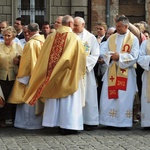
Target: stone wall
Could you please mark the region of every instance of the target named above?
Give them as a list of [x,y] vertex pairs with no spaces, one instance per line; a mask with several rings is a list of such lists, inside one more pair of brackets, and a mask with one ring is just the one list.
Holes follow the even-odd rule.
[[[107,8],[106,1],[108,0],[91,0],[91,6],[88,5],[88,0],[47,0],[46,3],[45,20],[47,20],[51,23],[55,23],[54,22],[57,16],[69,14],[70,15],[75,16],[75,12],[80,13],[84,13],[84,18],[87,24],[88,17],[89,19],[91,15],[91,30],[94,34],[95,32],[95,28],[97,23],[102,21],[106,22],[106,8]],[[13,23],[16,17],[18,17],[17,10],[18,12],[17,6],[18,8],[18,0],[0,0],[0,21],[6,20],[10,22],[11,23]],[[110,22],[109,26],[114,26],[113,19],[115,15],[119,13],[119,0],[109,0],[110,2],[110,12],[109,16],[107,16],[108,19],[109,17],[109,22]],[[145,19],[150,25],[150,0],[145,0]],[[91,14],[88,14],[88,9],[90,9],[90,6],[91,8]]]
[[0,21],[2,21],[6,20],[10,22],[11,24],[12,20],[12,3],[11,2],[13,1],[9,0],[0,0]]
[[62,16],[66,14],[70,14],[70,7],[71,3],[70,5],[70,0],[51,0],[51,23],[55,23],[54,22],[57,17],[58,16]]
[[52,0],[51,3],[51,23],[55,23],[54,22],[57,16],[62,15],[62,16],[68,14],[68,15],[72,15],[74,18],[75,14],[76,13],[80,14],[84,13],[84,19],[87,20],[87,0],[74,0],[76,1],[70,0]]
[[[108,0],[92,0],[92,21],[91,19],[92,25],[92,31],[95,35],[96,29],[96,27],[95,29],[97,23],[102,21],[107,22],[106,17],[106,7],[107,9],[106,1]],[[145,9],[143,10],[141,10],[141,5],[136,5],[136,8],[130,5],[129,6],[127,10],[124,10],[126,16],[130,15],[132,19],[133,16],[136,21],[136,16],[140,17],[140,12],[141,11],[141,13],[145,13],[145,19],[147,22],[149,26],[150,24],[150,0],[145,0]],[[121,9],[122,9],[120,5],[119,7],[119,0],[109,0],[110,2],[110,12],[109,19],[110,23],[109,26],[115,26],[114,21],[114,16],[121,13]],[[131,4],[133,1],[131,0]],[[120,12],[119,10],[120,8]],[[140,11],[138,10],[140,9]]]
[[107,19],[108,18],[110,23],[109,26],[114,26],[114,24],[113,19],[116,14],[118,14],[119,7],[118,0],[110,0],[110,11],[109,15],[106,19],[106,11],[107,5],[106,0],[100,0],[102,1],[97,0],[93,0],[92,3],[92,22],[91,20],[92,24],[92,31],[94,35],[96,31],[96,24],[100,22],[106,22],[107,24]]
[[[149,26],[150,26],[150,0],[146,0],[145,11],[146,15],[145,13],[146,18],[145,19],[147,22]],[[150,32],[150,27],[149,28],[148,26],[149,30]]]

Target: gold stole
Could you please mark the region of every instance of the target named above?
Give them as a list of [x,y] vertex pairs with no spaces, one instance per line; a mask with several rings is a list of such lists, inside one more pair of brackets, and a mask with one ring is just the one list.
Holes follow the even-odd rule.
[[[110,66],[108,74],[108,98],[111,99],[117,99],[118,97],[118,90],[125,90],[126,92],[127,82],[128,72],[128,68],[123,69],[118,67],[118,69],[117,70],[116,63],[117,62],[112,62],[114,63]],[[122,45],[121,52],[122,53],[130,53],[132,44],[133,42],[134,37],[132,33],[130,31],[125,37]],[[117,34],[114,34],[113,36],[112,34],[109,40],[109,50],[113,52],[116,52],[117,46],[115,43],[117,36]]]
[[[146,92],[147,95],[147,102],[150,102],[150,71],[148,71],[147,80],[147,89],[146,87],[147,93]],[[147,56],[148,55],[150,55],[150,38],[147,42],[146,47]]]
[[[30,105],[34,105],[41,95],[41,94],[48,83],[51,76],[53,70],[59,60],[62,55],[66,39],[67,35],[67,33],[57,33],[55,37],[54,42],[52,46],[52,47],[49,57],[48,63],[46,76],[45,80],[40,86],[37,90],[35,94],[33,96],[30,102],[29,103]],[[62,40],[60,43],[60,39]]]

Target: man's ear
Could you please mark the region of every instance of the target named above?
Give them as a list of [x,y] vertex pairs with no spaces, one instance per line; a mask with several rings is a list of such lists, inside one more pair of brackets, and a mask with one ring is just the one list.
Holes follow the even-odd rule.
[[125,25],[125,28],[128,29],[129,27],[129,25]]

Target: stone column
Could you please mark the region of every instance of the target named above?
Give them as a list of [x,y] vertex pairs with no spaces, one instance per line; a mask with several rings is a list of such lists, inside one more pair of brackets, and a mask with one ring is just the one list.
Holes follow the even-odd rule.
[[[145,0],[145,19],[149,26],[150,26],[150,0]],[[150,27],[148,27],[148,28],[150,32]]]

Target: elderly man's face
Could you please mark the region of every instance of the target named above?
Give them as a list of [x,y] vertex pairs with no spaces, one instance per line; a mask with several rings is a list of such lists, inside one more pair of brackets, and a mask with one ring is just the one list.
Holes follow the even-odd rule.
[[7,24],[5,22],[1,22],[3,23],[0,23],[0,33],[1,33],[3,29],[7,27]]
[[57,17],[54,25],[54,28],[57,30],[61,25],[62,27],[62,17],[58,17],[58,19]]
[[83,32],[84,27],[84,23],[82,23],[76,19],[74,19],[74,26],[73,30],[75,33],[79,33]]

